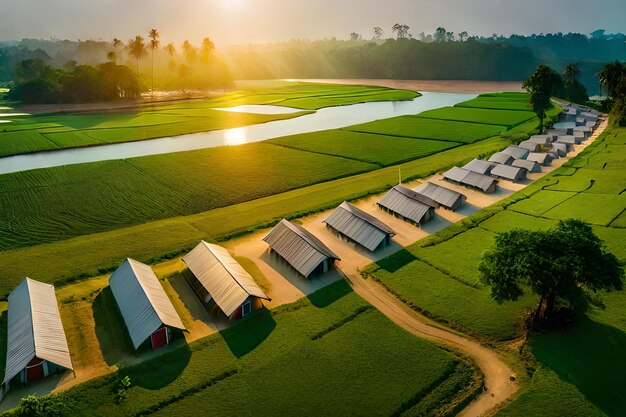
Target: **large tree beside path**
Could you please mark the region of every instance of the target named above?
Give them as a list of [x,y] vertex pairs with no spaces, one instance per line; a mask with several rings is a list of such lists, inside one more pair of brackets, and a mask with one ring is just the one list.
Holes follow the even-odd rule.
[[482,281],[491,287],[491,297],[499,303],[509,300],[518,300],[527,288],[541,298],[531,318],[531,326],[552,322],[558,301],[571,309],[583,306],[590,292],[619,290],[623,288],[624,272],[616,256],[606,250],[603,243],[594,233],[590,225],[580,220],[569,219],[560,222],[555,228],[539,231],[516,229],[499,234],[492,249],[484,253],[479,269]]
[[523,87],[530,93],[530,102],[540,121],[540,130],[543,130],[543,123],[546,115],[546,111],[551,108],[551,97],[559,93],[562,89],[563,82],[561,77],[556,71],[549,67],[543,64],[538,66],[530,77],[523,83]]

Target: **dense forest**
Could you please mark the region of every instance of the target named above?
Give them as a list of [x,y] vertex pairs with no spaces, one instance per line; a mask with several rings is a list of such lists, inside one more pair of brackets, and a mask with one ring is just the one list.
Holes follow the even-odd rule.
[[607,34],[601,29],[589,35],[570,33],[543,34],[524,36],[519,35],[482,37],[469,36],[465,31],[457,34],[440,27],[432,34],[411,35],[409,26],[396,24],[387,36],[382,28],[374,27],[371,35],[350,34],[349,40],[327,39],[314,41],[298,40],[275,44],[230,47],[218,51],[208,37],[197,47],[186,41],[178,47],[170,43],[162,46],[156,38],[156,47],[152,49],[152,38],[138,54],[134,54],[133,45],[141,36],[124,43],[116,39],[112,42],[26,39],[13,42],[0,42],[0,84],[14,80],[16,64],[25,59],[40,59],[52,68],[64,68],[85,65],[97,66],[105,62],[124,64],[135,71],[142,86],[147,90],[154,84],[155,90],[228,88],[232,79],[299,78],[369,78],[424,79],[511,80],[525,80],[538,64],[546,64],[561,73],[569,64],[576,64],[580,72],[579,78],[591,95],[601,93],[597,75],[606,63],[626,60],[626,36],[619,34]]
[[238,79],[257,78],[368,78],[425,79],[512,80],[524,80],[530,75],[535,67],[542,63],[561,71],[571,64],[577,64],[580,71],[580,79],[591,95],[600,93],[597,74],[607,62],[626,60],[626,36],[619,34],[609,35],[600,30],[588,35],[574,33],[564,34],[560,33],[523,36],[519,35],[483,37],[473,37],[464,32],[457,34],[440,27],[431,35],[420,34],[416,37],[411,36],[407,25],[395,25],[392,31],[395,37],[384,39],[384,31],[378,27],[373,29],[371,39],[367,40],[361,35],[352,32],[349,40],[330,39],[317,41],[306,41],[296,40],[279,44],[230,48],[226,55],[234,77]]

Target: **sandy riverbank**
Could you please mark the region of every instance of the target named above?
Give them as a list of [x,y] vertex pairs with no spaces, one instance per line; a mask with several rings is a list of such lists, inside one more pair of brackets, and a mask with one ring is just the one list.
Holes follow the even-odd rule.
[[473,93],[478,94],[492,92],[507,92],[524,91],[522,88],[522,81],[485,81],[463,80],[403,80],[381,79],[297,79],[292,81],[312,82],[340,84],[379,86],[398,89],[404,89],[418,91],[455,93]]

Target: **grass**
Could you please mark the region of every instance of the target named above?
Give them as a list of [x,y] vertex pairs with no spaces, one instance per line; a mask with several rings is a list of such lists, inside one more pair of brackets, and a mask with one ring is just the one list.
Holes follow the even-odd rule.
[[399,137],[375,134],[360,133],[338,129],[319,132],[282,137],[268,141],[270,143],[283,146],[317,153],[334,155],[382,166],[387,166],[419,158],[461,145],[461,143]]
[[498,126],[473,123],[469,123],[422,118],[413,116],[401,116],[394,118],[379,120],[346,128],[353,131],[360,132],[405,137],[429,139],[458,142],[467,143],[472,143],[490,137],[498,135],[508,128],[505,126]]
[[[200,239],[219,240],[263,226],[271,225],[282,217],[296,217],[303,214],[333,207],[345,200],[355,199],[372,193],[381,192],[396,184],[398,176],[398,167],[388,167],[365,173],[322,183],[193,215],[174,217],[130,227],[87,235],[56,242],[0,252],[0,270],[4,271],[0,285],[0,294],[6,294],[27,275],[35,279],[61,284],[78,278],[99,275],[116,268],[127,256],[145,262],[151,262],[167,257],[177,255],[192,248]],[[499,138],[493,138],[399,165],[405,180],[427,176],[442,169],[466,162],[474,157],[506,147],[506,142]],[[26,179],[35,184],[34,191],[20,190],[19,183],[15,182],[11,185],[7,178],[16,178],[10,175],[0,177],[7,188],[19,193],[41,192],[54,183],[50,177],[51,170],[23,172]],[[35,235],[29,238],[50,239],[50,234],[44,230],[52,226],[64,227],[68,224],[75,224],[75,218],[67,215],[59,225],[44,223],[47,212],[42,211],[38,222],[42,229],[40,238]],[[24,238],[11,222],[2,238],[3,244],[15,244],[14,239],[24,243]],[[16,204],[13,210],[2,214],[8,217],[23,215]],[[128,188],[111,188],[122,198],[128,194]],[[157,196],[160,203],[171,203],[177,200],[165,200],[162,195]],[[146,207],[150,210],[154,202],[145,201]],[[124,222],[110,215],[110,221]],[[67,188],[70,192],[75,183],[68,183]],[[73,202],[77,207],[82,205],[82,200]],[[67,176],[69,182],[73,176]]]
[[514,339],[518,334],[518,329],[525,316],[526,309],[535,304],[535,298],[531,296],[524,297],[519,303],[513,303],[497,304],[491,300],[488,287],[471,287],[420,260],[413,260],[399,269],[390,271],[386,269],[386,263],[382,263],[374,272],[376,278],[395,294],[399,295],[403,300],[429,317],[448,324],[467,333],[476,334],[492,339],[503,340]]
[[532,111],[532,107],[529,102],[530,95],[526,93],[491,93],[487,94],[482,94],[476,98],[468,101],[456,104],[455,107],[479,108],[497,110],[511,110]]
[[512,402],[496,414],[499,417],[525,417],[532,416],[555,417],[569,416],[586,417],[605,417],[604,413],[596,407],[589,403],[583,394],[578,391],[574,386],[560,379],[558,375],[549,369],[541,367],[535,373],[528,388]]
[[[400,298],[416,309],[453,327],[489,340],[507,340],[519,336],[522,322],[527,311],[534,305],[536,297],[528,294],[516,302],[495,303],[489,296],[489,290],[478,282],[478,266],[482,252],[490,246],[496,233],[516,228],[544,229],[554,226],[559,219],[578,217],[594,223],[594,231],[622,262],[626,261],[626,230],[613,225],[623,215],[625,204],[620,183],[625,169],[613,140],[619,140],[624,129],[614,129],[607,132],[567,165],[508,198],[407,248],[404,252],[382,260],[368,269],[368,273],[380,281]],[[608,294],[598,294],[590,310],[565,329],[533,334],[528,348],[537,364],[530,364],[531,373],[530,386],[497,414],[503,416],[547,415],[619,416],[626,407],[626,391],[622,390],[626,364],[626,293],[622,291]]]
[[[0,126],[0,157],[56,149],[89,146],[105,143],[127,142],[237,127],[300,116],[308,111],[325,107],[372,101],[407,100],[419,97],[418,93],[405,90],[396,90],[380,87],[337,85],[305,83],[275,84],[267,83],[236,91],[213,99],[186,101],[156,106],[147,106],[135,111],[123,110],[117,113],[89,114],[71,114],[39,115],[13,118],[11,123]],[[279,115],[249,114],[217,111],[213,108],[234,106],[241,104],[274,104],[302,108],[303,112]]]
[[[116,161],[110,161],[37,170],[0,176],[0,204],[4,209],[0,215],[2,226],[0,230],[0,249],[6,250],[43,242],[49,242],[138,224],[162,218],[191,214],[259,198],[308,185],[375,169],[376,165],[261,143],[230,147],[224,147]],[[28,212],[19,208],[29,207]]]
[[[137,365],[122,368],[116,373],[87,382],[60,394],[64,403],[71,408],[72,414],[81,416],[169,414],[184,415],[210,414],[223,415],[244,414],[250,410],[261,416],[290,415],[296,407],[301,415],[353,414],[388,415],[415,408],[435,411],[456,398],[458,392],[452,388],[469,380],[472,373],[463,362],[438,347],[415,337],[396,326],[351,291],[345,282],[339,282],[295,303],[270,311],[262,310],[226,330]],[[123,376],[129,376],[132,385],[125,400],[116,401],[115,387]],[[326,331],[322,338],[312,337]],[[237,401],[233,401],[233,393],[237,393]]]
[[529,111],[493,110],[489,109],[452,107],[446,107],[444,108],[427,111],[420,114],[420,117],[427,118],[466,122],[497,125],[504,126],[511,128],[534,118],[535,114]]

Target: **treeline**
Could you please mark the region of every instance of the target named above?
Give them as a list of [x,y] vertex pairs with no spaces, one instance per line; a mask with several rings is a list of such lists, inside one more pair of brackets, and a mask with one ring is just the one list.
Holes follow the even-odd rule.
[[127,41],[115,38],[110,41],[93,41],[45,40],[27,39],[17,42],[0,42],[0,85],[12,87],[11,83],[17,81],[15,72],[18,62],[30,59],[39,59],[52,68],[61,69],[88,66],[96,68],[103,63],[121,64],[133,69],[142,87],[148,90],[203,90],[231,88],[233,84],[229,68],[211,40],[207,37],[197,44],[187,40],[178,45],[172,43],[162,44],[157,30],[153,29],[144,36],[138,35]]
[[109,62],[101,64],[95,67],[88,65],[69,65],[62,69],[49,66],[41,58],[23,60],[17,64],[13,75],[14,83],[8,94],[9,99],[22,101],[27,104],[69,103],[107,101],[122,99],[134,99],[139,97],[141,92],[139,81],[134,73],[126,66]]
[[410,39],[389,39],[380,43],[359,41],[355,42],[330,40],[313,42],[293,42],[270,48],[241,48],[231,49],[227,54],[228,62],[236,79],[290,78],[380,78],[403,79],[456,79],[479,80],[520,80],[526,78],[536,64],[536,60],[530,48],[522,48],[504,44],[489,44],[468,41],[464,42],[428,43]]
[[471,36],[466,32],[455,33],[441,27],[431,34],[420,33],[413,37],[409,25],[397,24],[391,28],[390,37],[386,37],[385,31],[379,27],[373,28],[371,36],[351,32],[348,40],[329,39],[317,41],[306,41],[296,40],[278,44],[231,48],[227,52],[228,62],[236,79],[259,78],[369,78],[507,80],[525,80],[537,65],[544,63],[560,71],[564,70],[569,64],[576,63],[580,71],[579,77],[582,84],[594,95],[600,92],[597,75],[605,63],[616,60],[626,60],[626,36],[622,34],[607,35],[602,29],[588,35],[576,33],[537,34],[526,36],[518,35],[481,37]]

